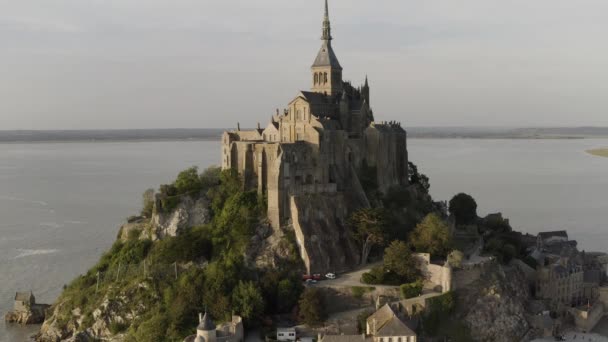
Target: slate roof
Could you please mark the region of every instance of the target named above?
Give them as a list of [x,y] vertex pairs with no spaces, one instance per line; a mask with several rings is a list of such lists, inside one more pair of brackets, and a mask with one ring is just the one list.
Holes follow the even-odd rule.
[[323,104],[328,103],[327,98],[327,96],[321,93],[315,92],[305,91],[301,91],[301,95],[311,104]]
[[343,70],[332,47],[330,41],[324,41],[312,66],[313,67],[324,67],[329,66],[336,69]]
[[568,239],[568,235],[566,231],[550,231],[548,232],[541,232],[538,234],[543,240],[552,237],[562,237]]
[[359,335],[326,335],[319,341],[324,342],[349,342],[366,341],[370,341],[372,340],[364,337],[365,336]]
[[208,314],[205,311],[205,313],[199,324],[197,328],[197,330],[207,331],[211,331],[216,329],[215,325]]
[[381,328],[375,336],[383,337],[383,336],[387,337],[394,336],[416,336],[415,332],[413,331],[398,318],[395,316],[387,323]]
[[374,321],[375,319],[376,328],[378,330],[387,322],[393,317],[397,316],[388,303],[387,303],[373,314],[368,317],[367,321],[369,325],[373,328]]

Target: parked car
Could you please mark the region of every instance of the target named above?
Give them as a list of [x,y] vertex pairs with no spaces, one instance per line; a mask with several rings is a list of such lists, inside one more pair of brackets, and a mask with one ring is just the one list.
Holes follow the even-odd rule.
[[306,279],[306,284],[308,285],[312,284],[316,284],[317,282],[317,280],[313,279],[308,279],[307,281]]
[[312,279],[319,281],[323,279],[322,278],[321,274],[313,274]]
[[336,275],[333,273],[329,273],[325,275],[326,278],[332,280],[332,279],[336,279]]
[[302,276],[302,280],[305,281],[312,279],[312,276],[310,275],[305,274]]

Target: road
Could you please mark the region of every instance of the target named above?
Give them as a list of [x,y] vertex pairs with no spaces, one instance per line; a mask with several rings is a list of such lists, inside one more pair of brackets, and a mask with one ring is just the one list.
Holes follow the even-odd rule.
[[338,274],[336,279],[332,280],[327,280],[319,281],[318,283],[309,285],[309,286],[322,287],[352,287],[357,286],[374,287],[379,289],[384,288],[391,289],[398,288],[398,286],[380,285],[371,285],[362,283],[360,280],[363,274],[370,271],[374,267],[383,265],[381,261],[376,263],[370,264],[365,265],[354,271],[340,274]]

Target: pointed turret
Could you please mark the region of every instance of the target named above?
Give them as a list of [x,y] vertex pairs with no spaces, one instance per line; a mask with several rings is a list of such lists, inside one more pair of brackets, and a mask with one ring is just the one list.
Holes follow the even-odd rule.
[[366,101],[369,105],[370,103],[370,89],[367,75],[366,74],[365,81],[365,82],[362,88],[361,89],[362,96]]
[[342,89],[342,68],[332,47],[331,42],[333,38],[331,34],[331,25],[329,15],[328,1],[325,0],[325,10],[322,31],[322,45],[312,66],[313,82],[312,90],[315,92],[324,93],[328,95],[334,95],[340,93]]

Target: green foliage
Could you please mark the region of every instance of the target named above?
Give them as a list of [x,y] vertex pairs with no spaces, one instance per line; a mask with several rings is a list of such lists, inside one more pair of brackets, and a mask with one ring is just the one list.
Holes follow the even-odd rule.
[[167,331],[169,324],[168,320],[163,312],[158,312],[149,318],[141,324],[139,326],[133,336],[133,340],[137,342],[159,341],[163,341],[167,340]]
[[420,278],[420,273],[417,261],[413,257],[411,250],[405,242],[399,241],[393,241],[385,250],[383,266],[384,264],[385,273],[394,273],[401,281],[401,283],[406,282],[410,282]]
[[301,297],[299,301],[299,311],[301,320],[306,324],[310,326],[317,326],[323,322],[326,317],[325,306],[323,296],[320,290],[316,288],[306,288]]
[[429,178],[425,175],[419,172],[417,167],[413,162],[409,162],[408,167],[409,172],[410,176],[409,183],[415,185],[419,185],[427,194],[430,189],[430,182]]
[[154,204],[155,190],[153,189],[147,189],[142,196],[142,201],[143,205],[141,213],[141,216],[148,217],[148,218],[152,216]]
[[192,167],[179,173],[177,178],[174,183],[175,188],[179,194],[186,194],[186,193],[199,191],[202,189],[202,185],[201,180],[198,174],[198,167]]
[[384,243],[386,236],[387,215],[383,208],[365,208],[354,212],[349,219],[349,224],[352,228],[355,237],[362,247],[362,262],[367,263],[367,258],[373,246],[385,244]]
[[361,299],[365,294],[369,292],[372,292],[376,289],[373,287],[366,287],[359,286],[355,286],[351,287],[351,292],[354,298]]
[[127,330],[129,326],[125,323],[113,321],[113,322],[110,323],[109,328],[110,332],[113,334],[118,334],[123,332]]
[[413,283],[405,284],[404,284],[400,286],[400,291],[401,297],[402,299],[406,299],[413,298],[418,296],[422,293],[423,287],[423,281],[419,280]]
[[249,323],[256,323],[255,319],[259,319],[264,311],[264,300],[258,287],[252,282],[243,282],[241,280],[232,293],[232,306],[235,311],[239,313],[244,320]]
[[449,292],[442,295],[428,299],[427,304],[427,308],[424,316],[422,322],[423,327],[426,334],[431,336],[435,336],[439,333],[439,329],[443,321],[448,321],[450,314],[455,310],[455,296],[453,292]]
[[212,255],[213,247],[210,238],[210,227],[196,227],[176,237],[170,237],[156,242],[150,253],[149,258],[152,263],[164,263],[185,262],[195,260],[202,258],[209,260]]
[[451,249],[451,235],[448,225],[437,215],[433,213],[426,216],[422,222],[418,224],[410,236],[411,243],[417,252],[424,253],[429,253],[434,257],[440,257],[445,258]]
[[462,262],[464,258],[464,254],[461,251],[457,250],[453,250],[448,256],[448,260],[447,260],[450,266],[454,268],[459,268],[462,266]]
[[384,274],[385,272],[383,267],[374,267],[368,272],[363,273],[362,275],[361,282],[366,284],[375,285],[384,284]]
[[463,193],[459,193],[452,198],[449,202],[449,212],[455,217],[457,225],[465,225],[474,222],[477,218],[477,204],[473,197],[467,194]]
[[282,268],[277,270],[270,270],[264,273],[260,280],[263,296],[266,302],[267,313],[272,314],[277,314],[288,313],[296,306],[301,295],[304,289],[301,279],[301,275],[296,272],[292,269],[286,268]]

